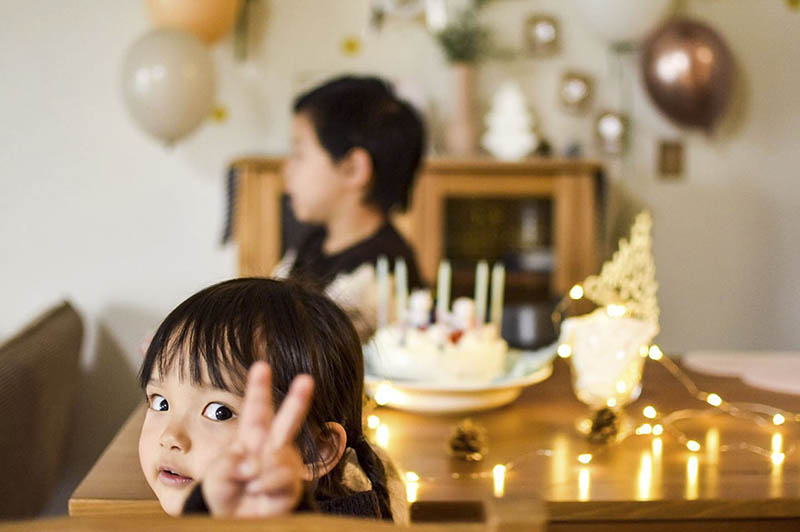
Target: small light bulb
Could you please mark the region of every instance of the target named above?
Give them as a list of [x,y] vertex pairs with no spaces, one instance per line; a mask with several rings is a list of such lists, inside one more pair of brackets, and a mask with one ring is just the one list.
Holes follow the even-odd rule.
[[771,460],[774,465],[778,466],[782,464],[783,464],[785,458],[785,454],[781,452],[773,452],[771,455]]
[[580,454],[578,457],[578,461],[583,464],[588,464],[590,463],[592,459],[592,455],[589,453],[583,453],[585,454]]
[[606,401],[607,407],[612,408],[613,408],[616,406],[617,402],[615,398],[610,398]]
[[562,358],[569,358],[572,354],[572,349],[570,345],[568,344],[560,344],[557,350],[558,355]]
[[387,404],[391,399],[392,394],[393,390],[390,384],[384,382],[379,385],[376,392],[374,397],[377,404],[382,406]]
[[689,440],[686,444],[687,448],[691,451],[693,452],[697,452],[699,451],[701,447],[699,443],[697,441],[693,440]]
[[656,409],[652,406],[646,406],[643,410],[643,414],[646,418],[650,419],[654,419],[657,415],[657,413]]
[[785,420],[785,417],[781,414],[779,413],[774,415],[772,420],[774,424],[779,426],[780,425],[784,424]]
[[503,497],[504,493],[504,485],[505,481],[506,465],[499,464],[494,466],[492,471],[493,477],[493,493],[496,498]]
[[570,298],[574,300],[577,300],[582,298],[584,294],[583,286],[575,284],[570,290],[569,293]]
[[652,434],[652,426],[649,424],[645,423],[637,428],[635,432],[638,435]]
[[715,393],[712,393],[707,396],[706,400],[709,404],[713,406],[718,407],[722,404],[722,400],[720,396]]
[[616,389],[617,393],[622,394],[626,392],[627,387],[624,381],[618,381],[616,384]]
[[653,360],[659,360],[663,357],[663,353],[657,345],[652,345],[649,349],[649,357]]
[[420,478],[417,473],[411,471],[407,471],[405,476],[407,481],[410,482],[417,482],[421,479]]
[[409,503],[413,503],[417,500],[419,484],[416,482],[408,482],[406,485],[406,498]]
[[663,432],[663,427],[661,424],[657,424],[653,426],[653,428],[652,433],[657,436],[659,436],[664,433]]
[[377,428],[375,436],[376,442],[380,447],[386,448],[388,445],[390,436],[389,432],[389,428],[386,424],[382,424]]
[[376,429],[380,424],[380,418],[376,415],[369,415],[367,420],[367,424],[369,429]]

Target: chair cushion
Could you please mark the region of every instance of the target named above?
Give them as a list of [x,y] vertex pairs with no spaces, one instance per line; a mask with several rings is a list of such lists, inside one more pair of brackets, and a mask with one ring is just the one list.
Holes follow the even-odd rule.
[[0,518],[18,518],[36,515],[47,500],[58,478],[63,462],[74,396],[78,380],[80,350],[83,334],[83,326],[79,315],[69,303],[63,302],[42,315],[19,333],[0,346],[0,455],[3,465],[0,477]]

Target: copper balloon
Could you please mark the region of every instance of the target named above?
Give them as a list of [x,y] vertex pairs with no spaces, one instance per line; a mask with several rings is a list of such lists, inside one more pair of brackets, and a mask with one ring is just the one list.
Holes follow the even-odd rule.
[[641,56],[642,68],[647,91],[658,108],[673,121],[684,126],[699,127],[709,131],[724,112],[733,92],[735,73],[734,59],[728,47],[716,32],[703,23],[681,18],[670,21],[654,32],[645,42]]

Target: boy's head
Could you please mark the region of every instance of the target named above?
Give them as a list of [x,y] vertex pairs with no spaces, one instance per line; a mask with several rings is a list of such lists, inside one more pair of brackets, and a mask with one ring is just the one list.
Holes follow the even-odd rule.
[[288,391],[291,381],[299,374],[309,374],[315,379],[315,392],[310,411],[296,442],[307,466],[306,478],[335,493],[337,477],[342,474],[338,462],[346,445],[353,446],[363,440],[361,415],[363,386],[363,365],[361,347],[356,331],[344,313],[325,296],[305,289],[295,283],[253,278],[227,281],[202,290],[182,303],[168,315],[157,331],[147,351],[139,376],[149,406],[142,429],[139,445],[140,462],[146,479],[168,513],[178,514],[195,480],[201,479],[208,464],[224,450],[236,433],[247,371],[256,360],[266,360],[272,367],[273,398],[276,409]]
[[331,80],[299,96],[295,102],[291,153],[285,172],[287,189],[296,215],[303,222],[324,223],[335,216],[338,208],[348,208],[347,200],[356,201],[387,214],[395,207],[407,208],[411,188],[425,148],[425,131],[421,118],[411,105],[397,97],[390,86],[379,78],[346,76]]

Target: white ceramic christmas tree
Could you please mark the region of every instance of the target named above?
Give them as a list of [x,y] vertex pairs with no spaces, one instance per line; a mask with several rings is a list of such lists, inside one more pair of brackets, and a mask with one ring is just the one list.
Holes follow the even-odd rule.
[[523,158],[535,149],[539,141],[534,131],[534,119],[527,107],[524,95],[518,83],[511,81],[505,81],[495,93],[492,99],[491,109],[486,118],[487,130],[482,139],[482,146],[497,158],[505,160],[515,160]]

